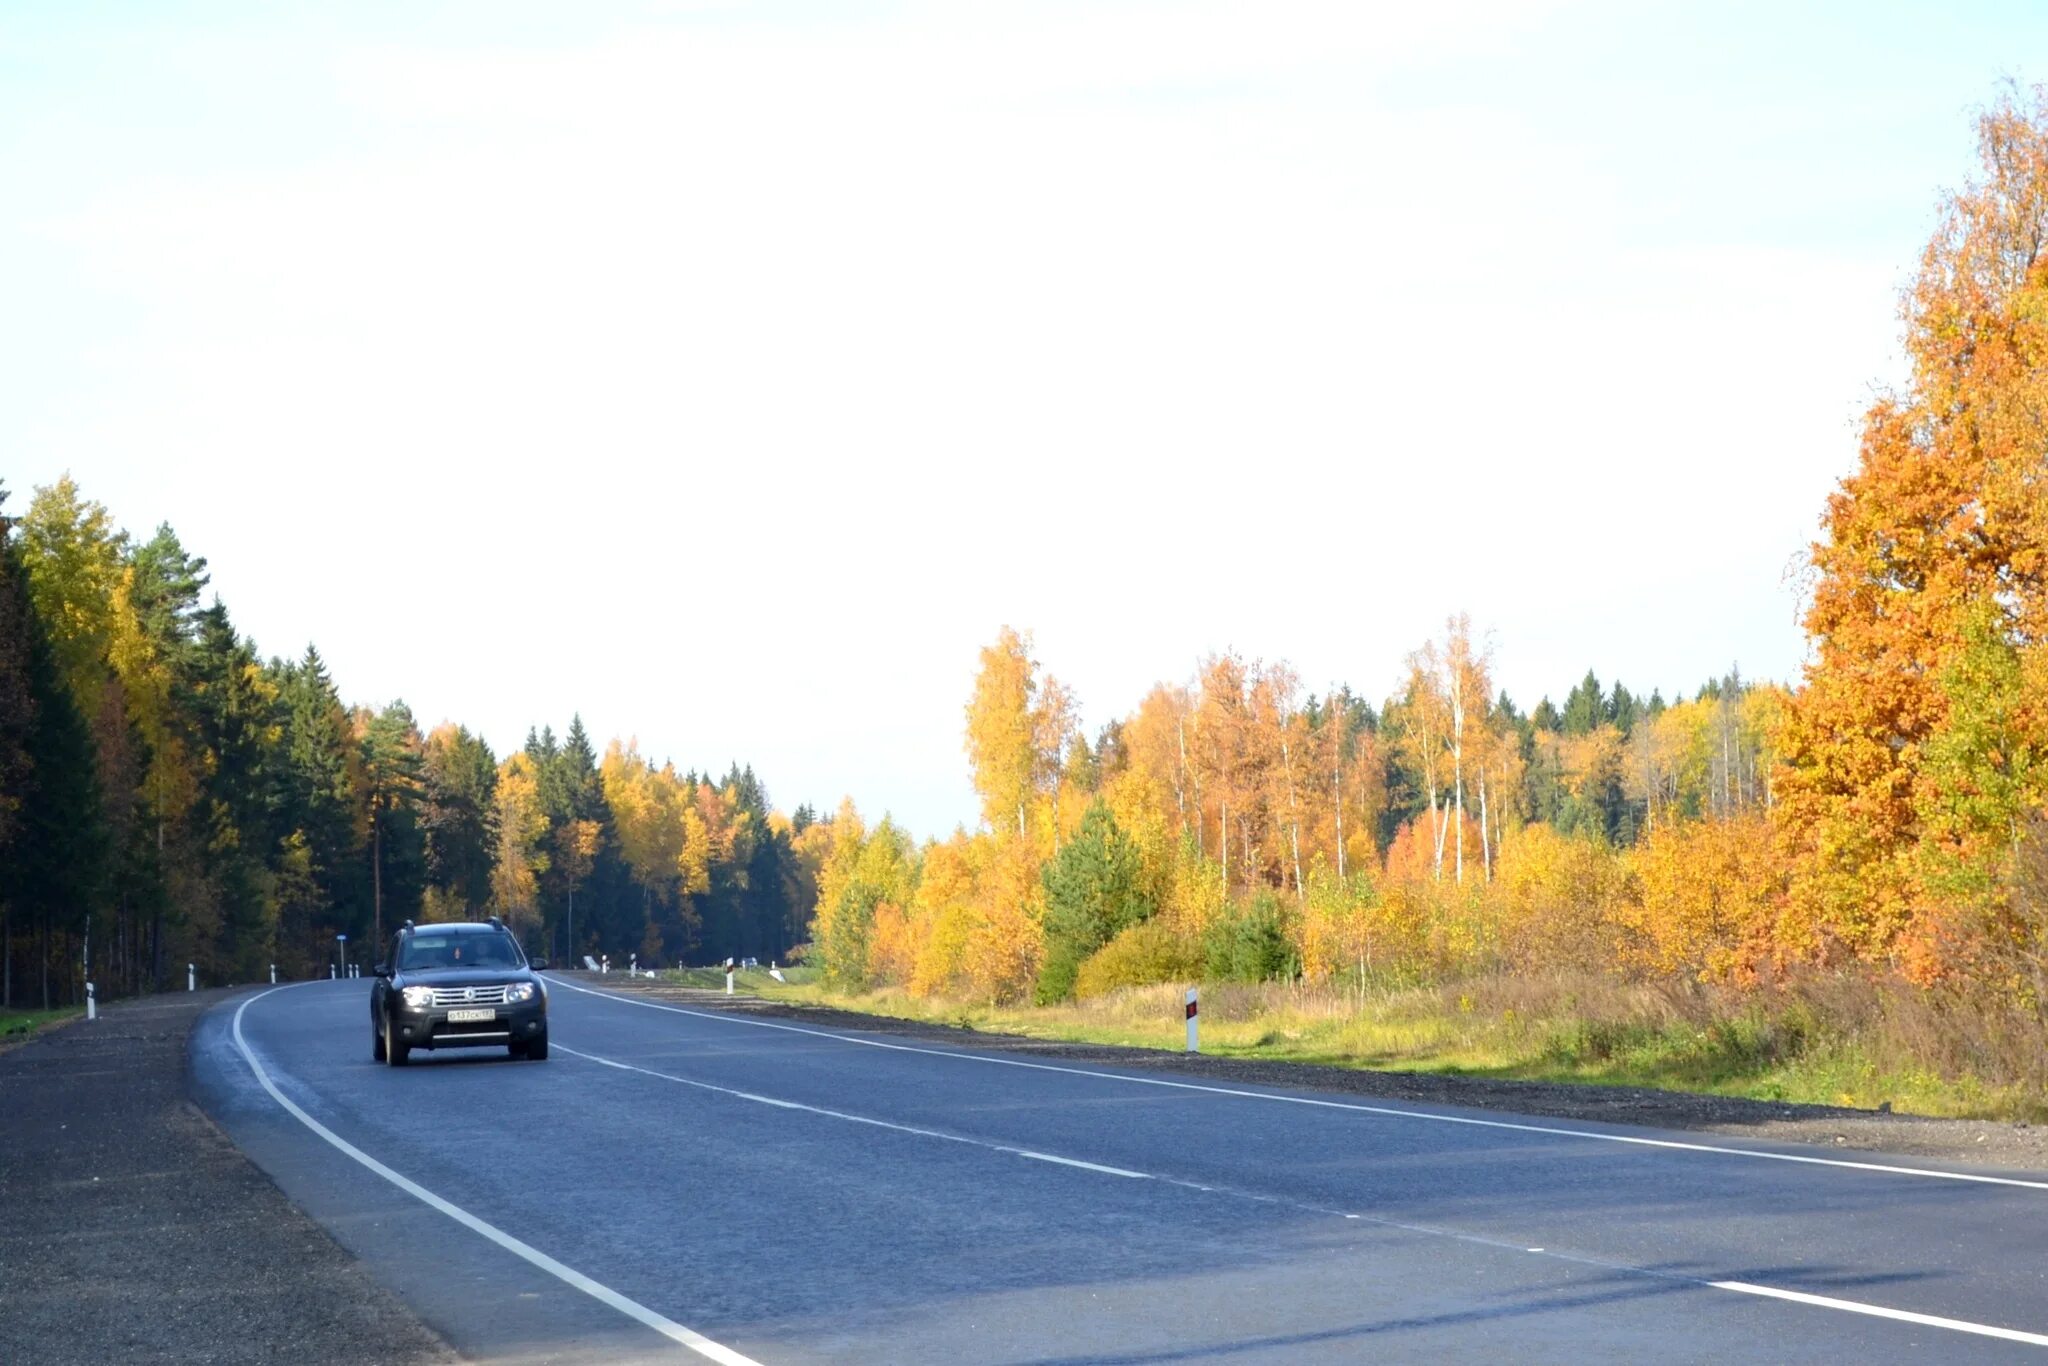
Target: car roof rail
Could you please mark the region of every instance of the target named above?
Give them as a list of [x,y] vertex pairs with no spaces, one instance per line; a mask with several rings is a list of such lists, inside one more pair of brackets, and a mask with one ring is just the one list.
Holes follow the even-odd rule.
[[499,916],[494,914],[489,917],[489,923],[496,928],[503,929],[505,928],[503,920]]
[[408,919],[403,922],[400,933],[412,931],[416,927],[412,920]]

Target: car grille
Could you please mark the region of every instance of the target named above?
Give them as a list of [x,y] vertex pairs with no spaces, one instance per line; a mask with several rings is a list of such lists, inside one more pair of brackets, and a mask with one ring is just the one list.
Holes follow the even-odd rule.
[[501,984],[469,987],[436,987],[432,989],[432,1006],[437,1007],[492,1006],[505,1004],[507,987]]

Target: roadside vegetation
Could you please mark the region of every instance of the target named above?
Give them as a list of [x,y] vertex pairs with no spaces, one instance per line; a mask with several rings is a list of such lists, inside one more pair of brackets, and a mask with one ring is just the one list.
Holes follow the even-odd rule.
[[1036,660],[1030,635],[1007,629],[985,650],[966,710],[965,747],[983,807],[980,827],[919,847],[888,819],[870,825],[849,802],[832,821],[809,957],[840,1001],[1061,1036],[1177,1043],[1171,983],[1210,982],[1209,1047],[1491,1075],[1652,1084],[1950,1114],[2036,1116],[2048,1109],[2048,457],[2048,92],[2011,89],[1980,118],[1977,173],[1948,197],[1901,307],[1909,379],[1867,409],[1860,458],[1824,507],[1805,582],[1809,662],[1798,681],[1763,685],[1731,672],[1671,698],[1585,678],[1564,697],[1525,709],[1497,687],[1486,638],[1461,614],[1406,659],[1396,691],[1377,706],[1342,684],[1311,692],[1288,664],[1216,653],[1089,737],[1072,693]]
[[53,1025],[83,1015],[83,1007],[65,1007],[48,1010],[0,1010],[0,1048],[21,1041]]
[[[169,965],[196,960],[205,980],[318,971],[339,934],[374,936],[398,919],[500,913],[549,958],[670,964],[752,954],[805,968],[781,993],[991,1027],[1177,1046],[1179,984],[1208,984],[1208,1046],[1364,1065],[1702,1089],[1948,1114],[2040,1116],[2048,1105],[2048,482],[2048,92],[2012,88],[1979,118],[1976,173],[1947,198],[1901,307],[1908,378],[1866,410],[1859,459],[1828,500],[1805,568],[1809,662],[1799,679],[1760,683],[1733,669],[1664,694],[1586,676],[1531,706],[1500,689],[1487,636],[1460,613],[1404,659],[1362,662],[1395,688],[1384,698],[1225,649],[1084,728],[1080,700],[1036,659],[1030,634],[1005,627],[982,652],[962,719],[980,821],[922,843],[889,817],[775,811],[751,769],[679,774],[617,739],[600,756],[579,721],[502,756],[452,722],[424,732],[403,704],[346,708],[316,651],[263,662],[168,527],[138,543],[65,478],[0,529],[0,1002],[77,1000],[86,948],[116,982],[162,985]],[[1268,573],[1274,591],[1327,594],[1331,634],[1414,583],[1292,585],[1282,566],[1233,564],[1224,547],[1196,546],[1138,582],[1114,583],[1140,632],[1152,597],[1195,593],[1207,573]],[[1485,491],[1446,487],[1443,555],[1486,555],[1458,538],[1456,501]]]
[[[1497,977],[1452,986],[1381,989],[1288,982],[1213,984],[1201,990],[1201,1045],[1204,1053],[1390,1071],[1680,1090],[1764,1100],[1849,1106],[1943,1117],[2048,1121],[2041,1078],[2043,1041],[2037,1023],[2023,1011],[1987,1017],[1967,1000],[1835,974],[1809,977],[1766,992],[1734,992],[1672,980],[1630,985],[1599,976]],[[1049,1006],[973,1004],[912,995],[896,987],[849,994],[812,981],[779,986],[760,974],[745,974],[739,989],[771,999],[1035,1038],[1180,1051],[1184,1046],[1181,984],[1121,988],[1107,995]]]

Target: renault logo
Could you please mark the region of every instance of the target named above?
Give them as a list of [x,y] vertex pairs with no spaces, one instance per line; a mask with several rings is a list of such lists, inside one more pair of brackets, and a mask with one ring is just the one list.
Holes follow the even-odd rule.
[[465,1001],[472,1002],[476,1000],[476,990],[473,987],[465,989],[464,996]]

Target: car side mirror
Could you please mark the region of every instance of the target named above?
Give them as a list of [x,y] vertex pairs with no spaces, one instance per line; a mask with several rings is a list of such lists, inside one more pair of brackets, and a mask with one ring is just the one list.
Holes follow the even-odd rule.
[[389,978],[391,975],[390,965],[387,963],[377,963],[373,969],[373,976],[379,978]]
[[547,959],[543,958],[536,958],[529,961],[529,965],[532,970],[537,971],[544,971],[548,969],[549,963]]

